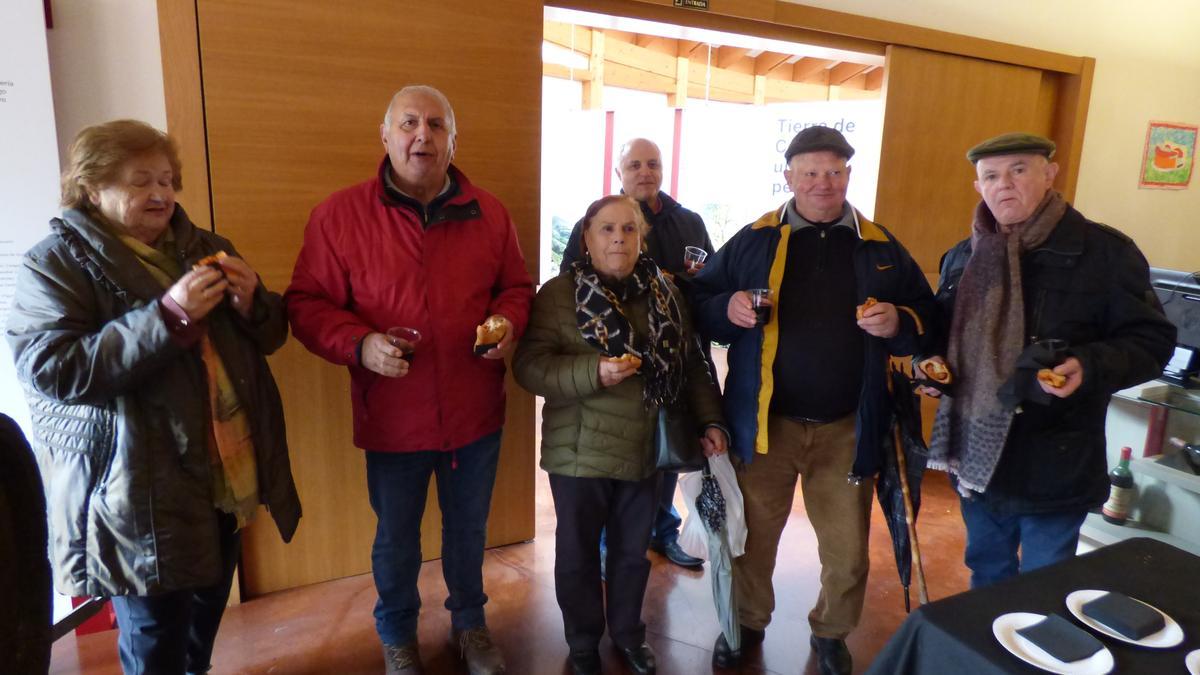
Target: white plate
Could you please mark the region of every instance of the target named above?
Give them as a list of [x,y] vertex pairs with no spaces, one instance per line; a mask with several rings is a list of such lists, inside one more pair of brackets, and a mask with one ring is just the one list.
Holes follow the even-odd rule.
[[1158,631],[1140,640],[1133,640],[1084,614],[1081,609],[1084,604],[1101,596],[1108,592],[1103,590],[1079,590],[1069,594],[1066,598],[1066,605],[1070,612],[1080,621],[1089,627],[1106,636],[1143,647],[1152,648],[1168,648],[1176,646],[1182,642],[1184,638],[1183,630],[1171,617],[1149,604],[1138,600],[1160,614],[1164,620],[1164,627]]
[[1187,654],[1185,658],[1185,665],[1187,668],[1190,675],[1200,675],[1200,648]]
[[1017,657],[1031,665],[1053,673],[1064,675],[1104,675],[1112,671],[1114,664],[1113,656],[1107,648],[1103,648],[1088,658],[1068,663],[1057,659],[1015,631],[1034,624],[1044,619],[1043,614],[1016,612],[1002,615],[995,619],[992,626],[993,633],[1000,644]]

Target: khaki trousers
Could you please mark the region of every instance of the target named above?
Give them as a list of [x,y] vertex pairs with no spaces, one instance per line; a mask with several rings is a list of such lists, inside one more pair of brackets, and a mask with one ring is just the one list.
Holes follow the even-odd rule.
[[869,566],[868,539],[874,479],[865,479],[857,486],[846,481],[854,463],[856,441],[854,413],[827,424],[799,422],[783,416],[770,415],[768,426],[769,453],[756,455],[751,463],[738,468],[738,482],[743,495],[748,533],[744,555],[734,561],[734,579],[741,624],[752,629],[764,630],[776,605],[772,579],[781,534],[791,511],[798,476],[807,514],[817,536],[821,587],[817,602],[808,617],[812,631],[818,637],[843,638],[857,625],[861,615]]

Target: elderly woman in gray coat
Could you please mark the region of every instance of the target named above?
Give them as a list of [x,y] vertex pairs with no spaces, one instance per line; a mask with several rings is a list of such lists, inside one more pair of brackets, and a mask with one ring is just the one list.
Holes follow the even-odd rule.
[[[646,228],[639,205],[627,196],[611,195],[592,203],[583,219],[583,258],[541,288],[535,299],[529,323],[514,359],[514,376],[523,387],[544,397],[541,466],[549,473],[557,520],[555,574],[556,593],[563,616],[571,667],[577,675],[601,673],[598,644],[606,627],[630,669],[639,674],[656,672],[655,657],[646,642],[641,610],[650,564],[645,555],[658,502],[658,477],[654,453],[655,427],[659,407],[679,401],[688,403],[706,454],[725,453],[728,440],[723,427],[719,394],[692,328],[683,296],[641,249]],[[599,550],[600,532],[607,526],[607,587],[602,589]]]
[[279,295],[269,292],[227,240],[195,227],[174,198],[182,183],[176,145],[163,133],[141,122],[122,120],[85,128],[73,143],[62,183],[63,217],[51,220],[51,234],[25,254],[6,331],[32,414],[34,447],[49,507],[50,556],[57,590],[70,596],[112,596],[120,628],[119,651],[125,673],[205,673],[240,551],[240,531],[265,503],[285,540],[291,540],[301,514],[290,469],[281,401],[264,356],[284,344],[288,328]]

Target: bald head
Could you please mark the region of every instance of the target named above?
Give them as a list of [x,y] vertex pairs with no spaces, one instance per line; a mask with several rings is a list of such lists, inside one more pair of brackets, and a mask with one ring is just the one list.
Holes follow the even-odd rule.
[[621,148],[615,172],[622,185],[625,194],[640,202],[648,204],[654,211],[658,211],[659,203],[658,194],[661,188],[663,179],[661,153],[657,145],[651,141],[643,138],[636,138],[628,141]]

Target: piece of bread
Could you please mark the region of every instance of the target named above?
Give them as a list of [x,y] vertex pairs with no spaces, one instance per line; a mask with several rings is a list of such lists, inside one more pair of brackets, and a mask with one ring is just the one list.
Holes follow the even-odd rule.
[[1045,383],[1050,386],[1056,388],[1061,388],[1066,384],[1067,380],[1066,376],[1056,373],[1049,369],[1042,369],[1037,372],[1037,379],[1041,382]]
[[951,373],[947,365],[938,361],[931,359],[926,359],[917,365],[927,377],[935,382],[942,384],[950,384],[953,378]]
[[481,355],[498,345],[507,333],[506,321],[498,315],[493,315],[476,328],[476,338],[474,350],[477,355]]
[[642,363],[642,359],[631,353],[627,352],[619,357],[613,357],[609,358],[609,362],[620,363],[632,363],[635,370],[640,369]]
[[216,254],[210,255],[200,259],[194,264],[192,269],[195,270],[201,269],[206,266],[208,266],[224,273],[220,262],[229,256],[223,251],[218,251]]
[[874,297],[867,297],[863,304],[857,307],[856,314],[856,320],[862,320],[864,315],[865,310],[879,303]]

